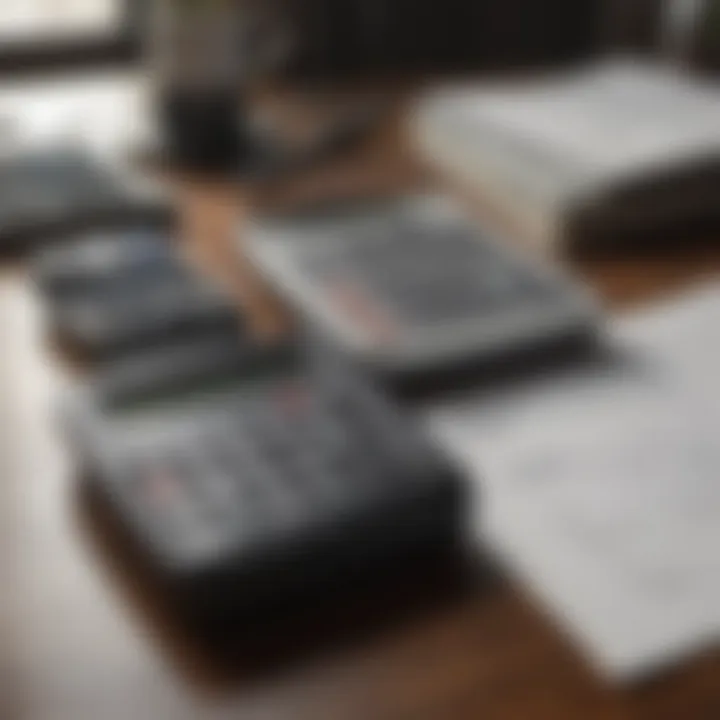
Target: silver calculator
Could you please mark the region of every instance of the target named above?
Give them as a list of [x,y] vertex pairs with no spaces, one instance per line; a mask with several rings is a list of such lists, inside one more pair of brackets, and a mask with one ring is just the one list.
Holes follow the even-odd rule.
[[336,205],[319,205],[288,214],[255,218],[244,238],[243,247],[261,273],[300,316],[373,370],[392,379],[415,378],[540,347],[573,338],[592,338],[598,329],[600,314],[595,300],[587,290],[558,269],[523,255],[479,226],[458,204],[443,196],[419,195],[356,201]]

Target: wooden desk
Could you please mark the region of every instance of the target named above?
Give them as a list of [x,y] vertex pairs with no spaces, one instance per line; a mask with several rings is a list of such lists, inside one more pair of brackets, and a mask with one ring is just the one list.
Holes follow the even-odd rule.
[[[171,720],[206,718],[349,720],[478,720],[636,720],[644,719],[713,720],[720,717],[720,653],[711,654],[646,685],[627,690],[608,689],[595,679],[569,644],[515,588],[502,582],[457,596],[352,642],[307,654],[254,673],[226,675],[186,643],[164,620],[130,574],[129,579],[103,539],[102,525],[78,498],[71,462],[60,445],[47,407],[59,381],[43,340],[26,273],[20,267],[0,274],[0,442],[0,649],[0,718],[10,720]],[[390,132],[355,157],[297,180],[293,186],[262,194],[181,182],[177,188],[185,212],[186,248],[209,268],[222,274],[257,311],[273,319],[272,305],[248,272],[237,268],[226,243],[237,213],[254,202],[345,187],[409,184],[418,172],[397,148],[397,136]],[[720,248],[666,260],[605,262],[578,268],[616,308],[624,307],[720,270]]]

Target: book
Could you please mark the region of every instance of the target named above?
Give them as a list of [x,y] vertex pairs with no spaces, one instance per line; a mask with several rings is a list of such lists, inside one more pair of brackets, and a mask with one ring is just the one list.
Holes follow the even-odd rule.
[[673,225],[720,213],[717,197],[720,190],[720,92],[712,84],[686,76],[679,70],[627,60],[608,60],[594,66],[509,85],[467,85],[430,91],[415,107],[412,118],[412,139],[424,160],[476,192],[532,239],[542,244],[594,248],[649,235]]

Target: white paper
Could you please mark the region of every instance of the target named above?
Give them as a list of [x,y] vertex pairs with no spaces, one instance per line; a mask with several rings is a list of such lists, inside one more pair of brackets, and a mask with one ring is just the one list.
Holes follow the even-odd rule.
[[536,594],[564,628],[570,631],[603,673],[618,680],[633,679],[718,639],[720,625],[720,285],[712,285],[681,299],[617,322],[611,333],[612,358],[599,366],[577,368],[504,390],[478,391],[427,410],[427,420],[433,432],[465,464],[480,489],[476,518],[478,538],[496,551],[509,570]]

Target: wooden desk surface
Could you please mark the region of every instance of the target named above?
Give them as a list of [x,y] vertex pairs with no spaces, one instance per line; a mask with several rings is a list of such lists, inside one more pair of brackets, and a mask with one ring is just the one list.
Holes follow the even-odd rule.
[[[105,538],[102,525],[78,495],[72,463],[60,444],[48,408],[61,380],[49,350],[42,344],[41,321],[23,269],[0,272],[0,481],[0,718],[6,720],[175,720],[201,718],[323,719],[474,720],[637,720],[644,719],[713,720],[720,717],[720,654],[712,653],[645,685],[623,690],[605,687],[594,677],[566,639],[511,584],[500,582],[455,596],[349,641],[313,653],[313,641],[291,661],[272,663],[260,671],[229,673],[198,651],[164,617],[131,574],[126,574]],[[184,213],[186,248],[211,270],[219,272],[260,317],[264,328],[276,318],[274,302],[228,250],[229,231],[239,212],[258,200],[258,193],[184,183],[177,186]],[[663,260],[603,262],[577,268],[616,309],[653,297],[720,270],[720,247]],[[292,197],[345,188],[404,185],[417,179],[418,172],[398,148],[397,136],[389,132],[356,156],[300,179],[277,192]],[[263,203],[279,193],[265,191]]]

